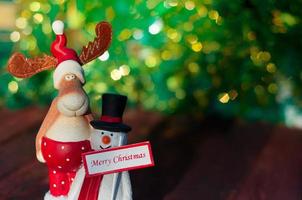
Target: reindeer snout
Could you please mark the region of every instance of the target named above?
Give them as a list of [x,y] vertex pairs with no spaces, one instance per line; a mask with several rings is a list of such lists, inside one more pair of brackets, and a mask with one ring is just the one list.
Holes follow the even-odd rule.
[[67,116],[79,116],[84,114],[87,112],[89,103],[88,101],[88,97],[84,94],[73,93],[69,93],[61,98],[58,103],[58,108],[61,113]]
[[69,94],[64,97],[63,97],[62,101],[63,101],[65,107],[70,110],[75,111],[76,111],[82,107],[86,100],[86,96],[77,94]]

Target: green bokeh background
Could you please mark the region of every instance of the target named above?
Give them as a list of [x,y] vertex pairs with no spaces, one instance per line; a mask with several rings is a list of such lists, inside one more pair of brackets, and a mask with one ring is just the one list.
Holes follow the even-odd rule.
[[[8,58],[13,51],[20,51],[32,57],[45,53],[50,54],[49,48],[54,38],[50,24],[57,18],[65,21],[69,45],[78,52],[94,37],[94,28],[97,22],[105,20],[112,24],[114,33],[108,60],[102,61],[98,59],[85,66],[87,82],[85,89],[90,97],[93,110],[99,110],[100,97],[103,92],[116,92],[127,95],[131,106],[159,111],[167,114],[188,113],[199,115],[217,114],[228,117],[238,117],[250,120],[262,120],[299,126],[300,107],[302,103],[301,82],[301,68],[302,38],[301,13],[302,2],[298,0],[288,1],[258,0],[236,0],[230,1],[216,0],[193,0],[189,1],[165,0],[136,0],[110,1],[89,0],[66,1],[62,0],[42,1],[1,1],[0,8],[5,4],[13,4],[16,14],[14,28],[0,27],[1,32],[0,49],[1,56],[0,87],[0,105],[12,108],[19,108],[33,104],[48,105],[57,92],[53,89],[51,71],[41,73],[29,79],[16,79],[6,72],[5,67]],[[3,21],[6,16],[1,16]]]

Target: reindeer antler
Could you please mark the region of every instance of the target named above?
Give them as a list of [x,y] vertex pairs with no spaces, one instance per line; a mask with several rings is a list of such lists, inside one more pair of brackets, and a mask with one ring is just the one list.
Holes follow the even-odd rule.
[[31,58],[26,58],[23,54],[19,53],[14,53],[11,57],[8,62],[7,70],[13,75],[19,78],[26,78],[45,70],[48,69],[55,67],[57,64],[57,59],[51,56],[45,55],[41,57]]
[[106,22],[102,22],[98,23],[95,29],[96,35],[96,37],[93,42],[89,42],[87,46],[84,46],[80,55],[80,60],[83,65],[93,60],[104,53],[108,48],[111,42],[112,33],[112,29],[110,24]]

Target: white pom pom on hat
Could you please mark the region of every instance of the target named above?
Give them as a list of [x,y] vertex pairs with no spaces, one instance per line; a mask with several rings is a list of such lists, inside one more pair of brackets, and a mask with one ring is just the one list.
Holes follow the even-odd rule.
[[80,64],[80,61],[78,57],[76,52],[72,49],[71,49],[66,46],[67,40],[66,36],[64,34],[64,24],[61,20],[57,20],[53,22],[52,27],[53,30],[56,35],[56,38],[51,47],[51,51],[53,55],[58,61],[58,65],[57,65],[53,75],[54,86],[57,90],[58,89],[61,81],[67,73],[68,74],[73,74],[83,83],[81,84],[85,84],[85,81],[84,72]]
[[64,32],[64,24],[61,20],[57,20],[53,22],[52,27],[53,30],[56,35],[62,35]]

